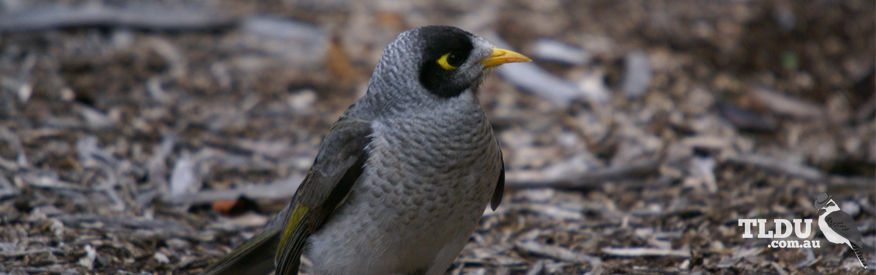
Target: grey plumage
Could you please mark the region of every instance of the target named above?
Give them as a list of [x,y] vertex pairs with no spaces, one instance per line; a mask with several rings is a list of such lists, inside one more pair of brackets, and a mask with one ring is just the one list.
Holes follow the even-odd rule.
[[219,262],[208,268],[205,274],[228,274],[251,267],[246,273],[264,273],[270,271],[271,265],[265,265],[264,251],[275,251],[276,274],[296,274],[301,253],[313,261],[312,271],[316,274],[443,274],[464,246],[489,200],[494,210],[501,200],[504,177],[501,150],[476,96],[476,90],[482,79],[486,68],[509,62],[529,61],[524,56],[508,51],[494,48],[485,40],[453,27],[423,27],[400,34],[385,50],[372,75],[366,95],[348,109],[325,138],[313,166],[287,208],[259,234]]

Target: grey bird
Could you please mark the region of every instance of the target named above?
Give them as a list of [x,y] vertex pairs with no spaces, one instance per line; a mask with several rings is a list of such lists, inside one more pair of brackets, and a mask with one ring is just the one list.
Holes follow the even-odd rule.
[[826,239],[832,243],[839,244],[844,244],[848,245],[858,259],[864,269],[868,268],[863,257],[862,251],[863,245],[862,236],[855,225],[854,221],[851,216],[841,210],[834,200],[827,194],[822,193],[815,202],[815,205],[818,210],[819,217],[818,222],[819,227]]
[[297,274],[302,253],[312,262],[311,272],[315,274],[443,274],[459,254],[474,230],[488,202],[495,211],[503,197],[504,167],[500,148],[490,124],[477,99],[476,91],[488,70],[503,63],[531,61],[527,57],[512,51],[493,47],[488,41],[458,28],[446,26],[426,26],[403,32],[387,46],[371,77],[366,94],[349,108],[334,124],[323,140],[315,161],[288,206],[257,235],[205,270],[203,274],[264,274],[273,270],[278,274]]

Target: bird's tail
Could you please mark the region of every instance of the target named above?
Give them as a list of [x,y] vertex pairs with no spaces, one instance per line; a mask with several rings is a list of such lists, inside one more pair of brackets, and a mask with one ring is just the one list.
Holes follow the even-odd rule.
[[868,267],[861,251],[862,251],[861,247],[855,243],[849,242],[849,244],[852,250],[859,261],[865,270],[869,268]]
[[247,241],[236,248],[223,258],[209,266],[201,275],[221,275],[244,274],[266,274],[270,272],[274,269],[274,255],[277,249],[277,244],[279,240],[279,235],[277,230],[266,230]]

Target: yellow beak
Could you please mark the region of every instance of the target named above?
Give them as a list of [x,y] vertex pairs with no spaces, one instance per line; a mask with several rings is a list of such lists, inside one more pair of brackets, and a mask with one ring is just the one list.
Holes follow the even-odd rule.
[[479,61],[487,68],[496,66],[507,63],[520,62],[531,62],[531,59],[519,53],[510,50],[498,48],[493,48],[490,56]]

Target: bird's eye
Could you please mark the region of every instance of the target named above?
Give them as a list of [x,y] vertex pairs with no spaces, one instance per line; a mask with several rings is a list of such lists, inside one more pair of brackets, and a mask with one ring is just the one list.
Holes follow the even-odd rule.
[[453,53],[447,53],[438,58],[437,62],[443,69],[448,70],[454,70],[460,66],[464,60],[464,58],[457,54]]

